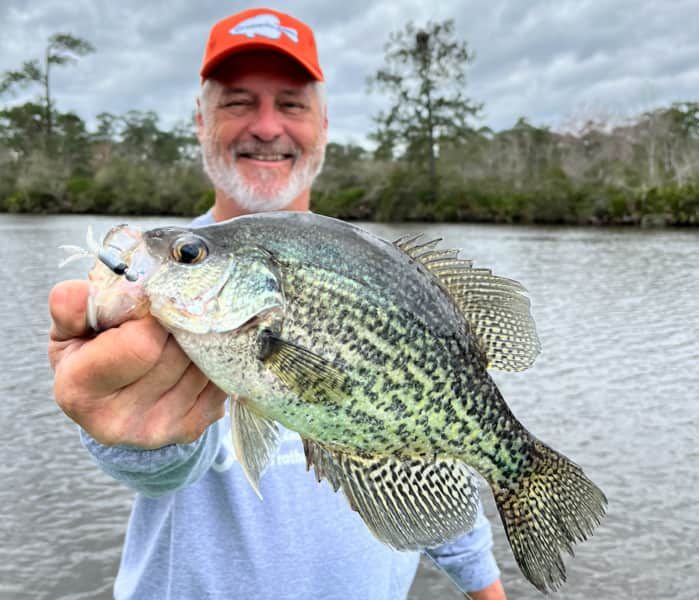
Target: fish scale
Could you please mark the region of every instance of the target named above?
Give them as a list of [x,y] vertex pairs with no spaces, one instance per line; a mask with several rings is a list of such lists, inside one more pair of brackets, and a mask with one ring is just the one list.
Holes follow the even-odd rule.
[[[132,287],[119,286],[115,277],[95,276],[94,281],[110,289],[97,291],[94,314],[116,324],[115,314],[125,303],[111,300],[127,293],[148,301],[151,313],[173,334],[185,352],[213,382],[232,396],[232,441],[241,467],[255,490],[278,442],[277,422],[301,434],[309,468],[343,494],[377,538],[399,550],[427,548],[458,537],[472,526],[478,503],[478,483],[471,469],[476,469],[489,483],[513,552],[524,575],[541,591],[557,589],[566,578],[561,553],[589,536],[604,514],[606,498],[577,465],[530,434],[511,412],[489,374],[488,367],[519,371],[529,368],[541,348],[523,286],[458,258],[457,251],[436,249],[436,240],[424,242],[416,235],[390,244],[355,226],[314,214],[269,213],[242,217],[203,229],[162,228],[138,234],[122,226],[106,237],[102,247],[118,255],[106,257],[105,265],[127,264]],[[190,250],[183,261],[177,248],[186,244]]]
[[[289,308],[283,333],[294,342],[323,350],[320,354],[330,361],[340,361],[372,375],[358,380],[346,415],[333,413],[332,419],[344,419],[352,426],[347,428],[348,439],[328,439],[338,446],[353,446],[361,450],[420,456],[436,455],[459,456],[489,478],[504,483],[522,464],[521,448],[527,448],[526,433],[521,427],[515,428],[515,418],[499,420],[492,429],[486,410],[491,403],[503,402],[487,372],[473,373],[478,368],[464,363],[465,350],[459,347],[459,339],[439,340],[411,313],[407,315],[384,300],[380,309],[354,290],[352,282],[341,281],[332,271],[286,263],[284,285]],[[366,313],[380,311],[376,318],[384,327],[378,333],[365,318]],[[312,285],[315,291],[313,305],[304,301],[304,293]],[[451,415],[452,429],[446,430],[441,426]],[[345,339],[328,333],[331,329],[344,332]],[[406,373],[412,373],[414,385],[406,385]],[[381,394],[383,388],[393,389],[394,394],[387,397]],[[344,323],[338,324],[341,306],[345,311]],[[498,415],[510,410],[503,406],[497,408]],[[433,393],[441,382],[441,393]]]
[[[438,362],[447,353],[438,351],[438,340],[432,338],[418,320],[409,315],[401,315],[398,308],[386,305],[378,309],[371,307],[367,299],[347,291],[348,285],[339,285],[336,276],[328,286],[323,279],[326,271],[298,268],[288,268],[292,275],[283,280],[289,308],[282,333],[293,342],[323,349],[319,353],[329,360],[353,365],[353,372],[361,371],[369,376],[357,378],[347,419],[353,426],[355,445],[359,439],[356,422],[366,426],[362,433],[366,450],[376,450],[375,438],[377,433],[385,430],[387,424],[396,437],[392,447],[380,449],[386,452],[427,453],[428,449],[433,453],[438,437],[429,429],[420,434],[414,426],[414,414],[423,412],[431,416],[444,410],[439,404],[451,405],[443,394],[433,395],[435,384],[448,382],[454,374],[447,371]],[[377,319],[384,325],[378,333],[373,327],[362,326],[363,316],[372,308],[378,312]],[[310,284],[316,289],[313,305],[297,301],[302,290],[307,289]],[[336,324],[340,314],[338,307],[343,307],[346,312],[342,326]],[[331,329],[344,330],[345,338],[326,333]],[[382,394],[383,389],[391,389],[394,393],[387,397]],[[402,435],[398,434],[401,424],[405,429]],[[380,427],[372,427],[376,418]],[[336,444],[343,445],[343,440],[335,440]],[[432,408],[429,412],[423,411],[428,405]]]

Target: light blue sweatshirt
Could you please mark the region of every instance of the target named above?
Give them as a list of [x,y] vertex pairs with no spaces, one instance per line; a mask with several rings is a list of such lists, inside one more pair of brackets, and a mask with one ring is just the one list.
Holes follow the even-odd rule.
[[[306,471],[302,444],[297,434],[284,430],[280,449],[261,480],[262,501],[255,494],[234,457],[227,417],[210,426],[195,443],[150,450],[102,446],[82,430],[81,440],[99,467],[137,492],[129,524],[114,593],[117,600],[252,600],[310,600],[399,600],[407,597],[418,563],[419,553],[394,551],[375,539],[341,493],[334,493],[328,482],[317,483],[314,474]],[[435,561],[455,579],[464,590],[481,590],[500,576],[491,551],[492,541],[490,526],[480,510],[474,529],[457,541],[428,551]],[[208,213],[194,221],[197,226],[213,222]]]

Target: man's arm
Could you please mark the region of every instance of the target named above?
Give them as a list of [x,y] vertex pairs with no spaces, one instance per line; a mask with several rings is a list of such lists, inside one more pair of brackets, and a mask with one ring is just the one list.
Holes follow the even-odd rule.
[[206,470],[215,457],[220,439],[219,429],[209,427],[225,414],[225,394],[210,382],[188,358],[169,334],[151,317],[124,323],[118,327],[93,336],[86,324],[85,313],[89,285],[84,281],[67,281],[54,286],[49,298],[49,307],[53,321],[48,348],[50,363],[55,372],[54,391],[57,405],[83,429],[83,442],[96,460],[109,473],[148,495],[158,495],[191,482]]
[[500,578],[500,573],[492,553],[492,532],[488,521],[484,514],[482,506],[480,503],[477,516],[472,530],[452,542],[430,549],[426,550],[426,554],[464,590],[468,590],[468,596],[473,600],[505,600],[506,596]]

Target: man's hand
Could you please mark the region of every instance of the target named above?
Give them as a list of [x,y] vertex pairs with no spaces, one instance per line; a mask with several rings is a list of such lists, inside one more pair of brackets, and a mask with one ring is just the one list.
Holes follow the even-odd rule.
[[477,591],[467,593],[464,597],[468,600],[506,600],[504,589],[500,578],[487,587]]
[[64,412],[99,442],[106,445],[124,444],[147,449],[157,448],[174,443],[187,443],[196,440],[208,426],[223,416],[225,396],[187,357],[173,338],[151,317],[130,321],[93,337],[86,323],[86,309],[88,286],[87,281],[66,281],[56,285],[49,295],[49,307],[53,323],[49,335],[48,356],[55,373],[54,388],[56,402]]

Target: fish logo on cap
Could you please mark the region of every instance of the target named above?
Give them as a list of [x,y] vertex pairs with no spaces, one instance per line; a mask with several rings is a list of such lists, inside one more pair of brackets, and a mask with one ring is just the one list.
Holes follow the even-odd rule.
[[276,40],[284,33],[293,43],[298,43],[298,31],[294,28],[282,26],[278,17],[271,14],[262,14],[246,19],[228,31],[232,35],[244,35],[251,39],[257,35]]

